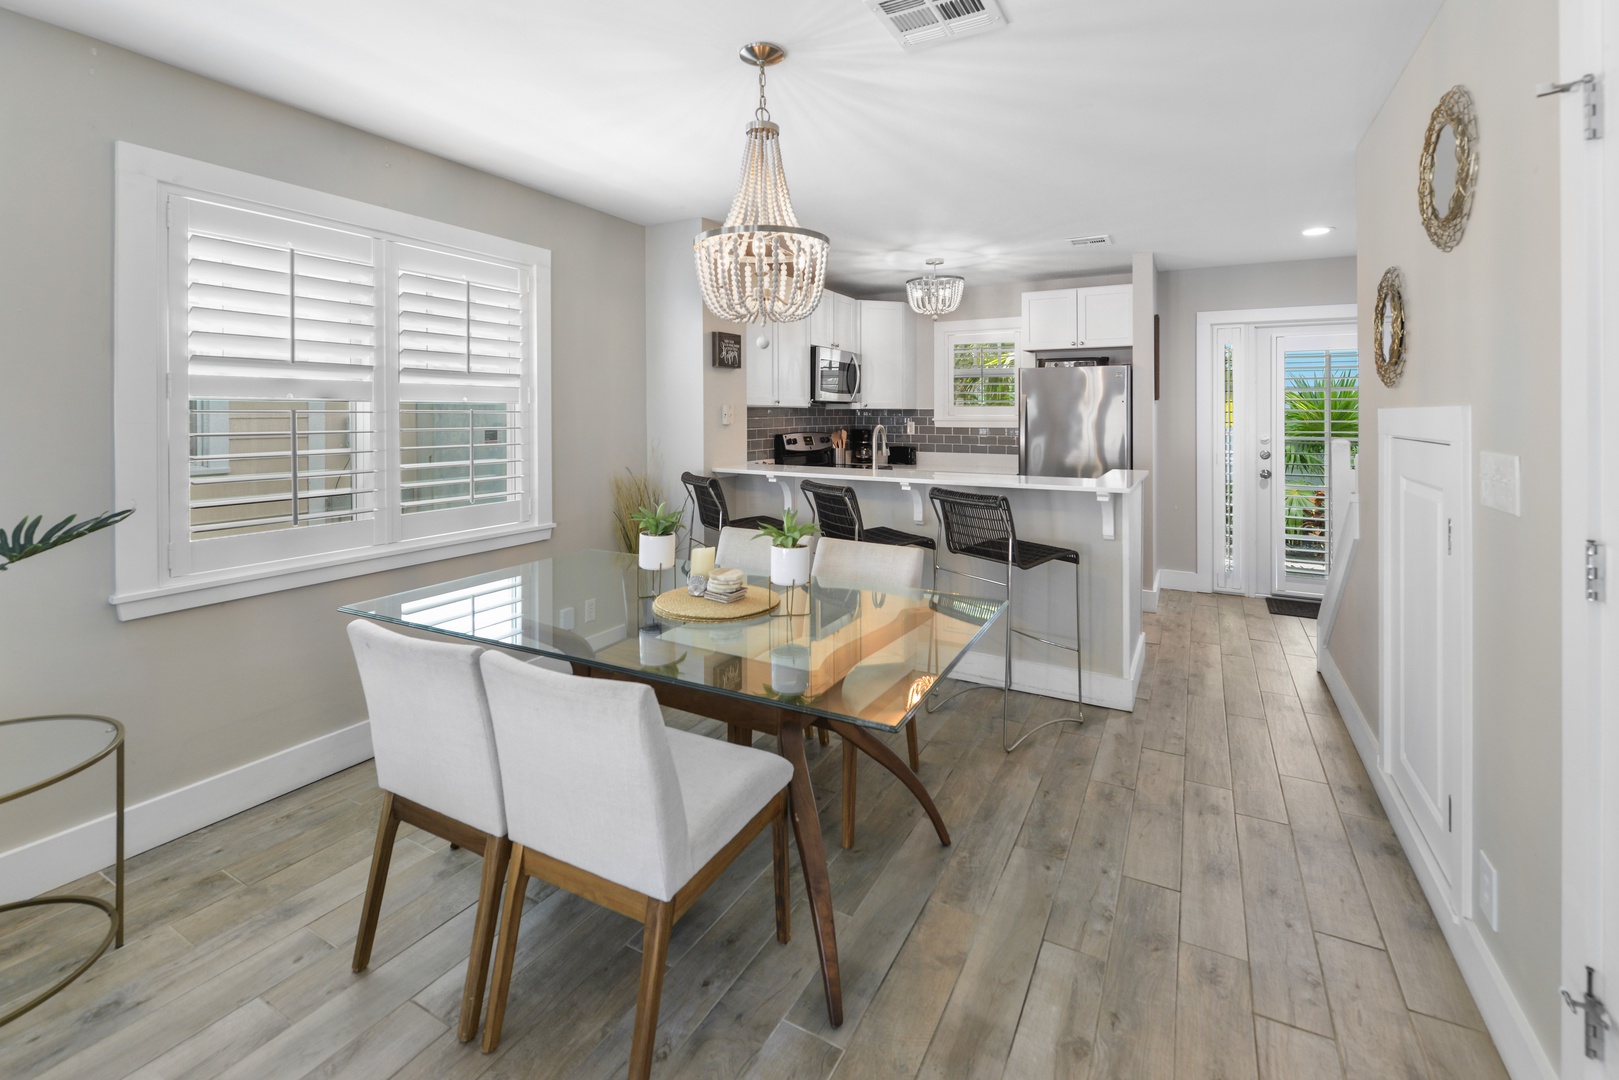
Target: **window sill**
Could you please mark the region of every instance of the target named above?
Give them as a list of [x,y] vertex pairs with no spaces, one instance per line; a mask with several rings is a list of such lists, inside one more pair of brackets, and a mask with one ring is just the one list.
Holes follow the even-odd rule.
[[368,550],[363,554],[337,552],[246,570],[233,570],[177,581],[162,587],[117,594],[109,598],[121,622],[327,582],[548,540],[556,523],[515,526],[485,534],[446,541],[435,538],[390,545],[387,550]]
[[1018,428],[1019,422],[1016,416],[1007,417],[1001,416],[977,418],[966,416],[936,415],[933,420],[934,428],[991,428],[1007,430],[1014,430]]

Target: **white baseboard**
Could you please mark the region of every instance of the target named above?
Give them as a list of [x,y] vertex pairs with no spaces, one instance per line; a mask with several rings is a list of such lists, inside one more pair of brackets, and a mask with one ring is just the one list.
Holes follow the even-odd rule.
[[1212,588],[1211,583],[1207,576],[1195,571],[1160,569],[1157,575],[1158,586],[1162,589],[1196,592],[1210,592]]
[[[1086,670],[1084,676],[1085,703],[1121,711],[1133,711],[1145,658],[1145,635],[1138,637],[1132,660],[1131,675],[1128,679]],[[1013,689],[1064,700],[1074,700],[1076,676],[1072,667],[1040,661],[1015,659]],[[962,658],[951,674],[951,678],[998,687],[1003,683],[1003,656],[973,652]]]
[[1141,611],[1148,613],[1157,612],[1161,585],[1161,570],[1154,573],[1151,587],[1142,590],[1142,602]]
[[1347,728],[1455,958],[1510,1076],[1516,1080],[1557,1080],[1558,1074],[1473,919],[1457,917],[1450,911],[1438,871],[1405,801],[1379,765],[1379,742],[1328,650],[1318,652],[1318,669],[1333,696]]
[[[152,848],[371,758],[372,752],[368,721],[361,722],[126,808],[125,823],[126,858]],[[0,854],[0,904],[30,898],[112,865],[115,839],[115,816],[111,813]],[[110,772],[105,785],[111,794]]]

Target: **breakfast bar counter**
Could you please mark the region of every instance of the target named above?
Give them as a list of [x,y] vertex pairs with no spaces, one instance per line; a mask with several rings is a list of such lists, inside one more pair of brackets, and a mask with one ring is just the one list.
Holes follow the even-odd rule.
[[[942,468],[925,461],[918,467],[865,468],[787,465],[759,461],[711,470],[730,479],[734,513],[775,513],[780,506],[809,517],[808,502],[796,488],[805,479],[854,486],[866,526],[885,525],[935,537],[940,568],[1001,580],[1005,566],[948,553],[927,495],[935,487],[1004,493],[1009,497],[1018,538],[1079,550],[1085,702],[1126,711],[1133,707],[1146,654],[1141,624],[1142,571],[1141,500],[1146,470],[1117,470],[1093,479],[1019,475],[1006,470],[1011,460],[990,460],[979,469],[954,461]],[[1054,640],[1073,642],[1075,621],[1071,564],[1053,563],[1013,574],[1018,626]],[[1072,653],[1025,639],[1015,644],[1013,685],[1016,689],[1072,700],[1076,694]],[[1002,638],[997,632],[981,642],[956,670],[959,678],[1000,686],[1003,665]],[[937,586],[967,592],[986,587],[945,571]]]

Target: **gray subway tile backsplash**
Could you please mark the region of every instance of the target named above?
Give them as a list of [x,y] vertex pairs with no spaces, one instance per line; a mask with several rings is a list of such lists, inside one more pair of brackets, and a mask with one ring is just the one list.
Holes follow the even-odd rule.
[[[920,452],[951,453],[1016,454],[1018,441],[1015,429],[991,428],[982,436],[973,428],[935,428],[932,410],[906,410],[890,412],[858,411],[811,406],[807,408],[748,407],[748,461],[770,460],[774,451],[773,435],[793,432],[829,432],[844,428],[885,426],[891,446],[913,446]],[[915,434],[906,433],[907,420],[915,422]]]

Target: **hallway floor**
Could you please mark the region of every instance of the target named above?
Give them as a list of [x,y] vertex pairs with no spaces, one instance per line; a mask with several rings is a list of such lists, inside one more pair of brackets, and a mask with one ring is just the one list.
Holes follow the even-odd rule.
[[[862,760],[858,846],[838,847],[839,745],[810,749],[829,853],[847,1022],[829,1028],[801,889],[789,946],[774,943],[767,839],[754,843],[675,928],[659,1028],[658,1078],[1036,1077],[1263,1080],[1504,1080],[1506,1073],[1314,665],[1313,621],[1268,614],[1262,601],[1168,592],[1146,623],[1149,659],[1135,713],[1090,709],[1086,725],[1050,730],[1009,756],[999,749],[999,696],[983,689],[921,719],[922,773],[956,839],[942,848],[914,800],[881,769]],[[60,996],[0,1032],[0,1075],[21,1078],[511,1078],[623,1076],[639,966],[639,929],[625,919],[537,883],[531,885],[503,1043],[493,1056],[456,1042],[454,1028],[480,866],[476,858],[414,829],[402,828],[370,971],[356,977],[349,965],[380,799],[367,763],[131,859],[129,940]],[[96,920],[74,914],[31,915],[0,921],[0,1012],[30,974],[67,965]],[[1068,703],[1017,694],[1014,715],[1029,724],[1072,712]],[[671,712],[670,723],[723,737],[714,722]],[[99,874],[76,888],[110,893]]]

